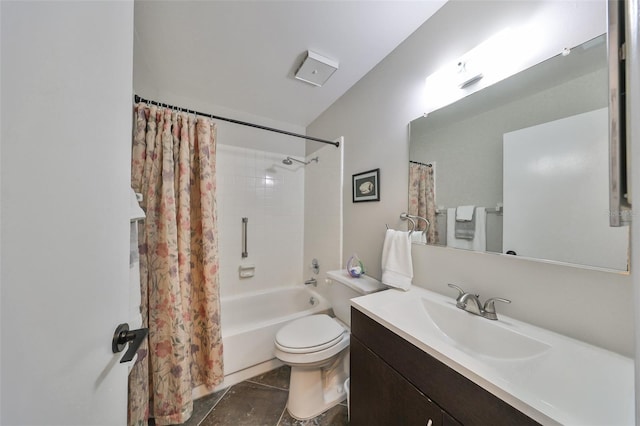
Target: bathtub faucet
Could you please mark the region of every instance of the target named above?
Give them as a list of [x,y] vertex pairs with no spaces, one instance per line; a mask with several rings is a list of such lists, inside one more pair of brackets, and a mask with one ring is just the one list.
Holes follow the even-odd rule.
[[313,277],[303,283],[306,285],[314,285],[312,286],[317,287],[317,280]]

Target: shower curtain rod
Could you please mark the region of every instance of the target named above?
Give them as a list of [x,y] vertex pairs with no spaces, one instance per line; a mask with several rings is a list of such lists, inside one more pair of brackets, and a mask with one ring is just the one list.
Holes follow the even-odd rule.
[[339,142],[331,141],[304,135],[283,130],[247,122],[200,112],[193,110],[151,100],[146,99],[134,94],[134,102],[140,102],[178,110],[197,115],[203,116],[218,120],[225,121],[235,124],[246,126],[291,136],[317,142],[334,145],[339,148],[340,144]]

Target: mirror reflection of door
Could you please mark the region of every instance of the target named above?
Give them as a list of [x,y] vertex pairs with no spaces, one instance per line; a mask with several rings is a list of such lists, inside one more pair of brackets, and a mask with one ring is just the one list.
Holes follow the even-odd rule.
[[608,220],[608,113],[604,108],[504,134],[504,205],[503,246],[523,256],[535,258],[549,258],[563,262],[623,270],[627,269],[627,228],[610,228]]

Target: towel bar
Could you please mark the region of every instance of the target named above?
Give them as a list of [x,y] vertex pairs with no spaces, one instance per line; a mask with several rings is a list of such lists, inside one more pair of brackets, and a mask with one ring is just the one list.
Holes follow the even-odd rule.
[[[500,203],[498,204],[497,204],[495,208],[487,208],[485,209],[486,213],[494,213],[500,215],[502,215],[504,211],[504,206]],[[444,206],[439,206],[436,210],[436,214],[439,215],[446,215],[447,213],[447,208],[443,207]]]
[[[412,227],[409,231],[408,236],[410,237],[413,232],[415,229],[416,225],[414,220],[410,218],[404,218],[400,217],[405,220],[409,220],[412,225]],[[391,229],[389,228],[388,224],[385,224],[387,230]]]
[[413,227],[411,231],[415,230],[417,226],[415,221],[413,220],[415,219],[419,221],[421,220],[425,222],[426,226],[424,230],[423,229],[423,234],[427,232],[430,226],[430,222],[425,218],[420,216],[412,215],[405,213],[401,213],[400,218],[404,220],[409,220],[413,225]]

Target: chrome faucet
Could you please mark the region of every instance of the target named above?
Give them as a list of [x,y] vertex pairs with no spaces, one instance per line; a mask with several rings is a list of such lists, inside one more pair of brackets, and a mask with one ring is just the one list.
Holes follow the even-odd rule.
[[456,289],[459,293],[456,299],[456,306],[461,309],[473,314],[492,320],[497,320],[497,314],[495,308],[495,302],[497,301],[505,303],[511,303],[511,301],[507,299],[497,297],[488,299],[483,306],[477,294],[467,293],[459,287],[453,284],[448,284],[449,287]]
[[478,315],[482,315],[482,306],[480,301],[478,295],[473,294],[469,293],[465,293],[456,298],[456,306],[461,309],[465,310],[468,312]]
[[306,285],[314,285],[312,286],[317,287],[317,280],[313,277],[303,283]]

